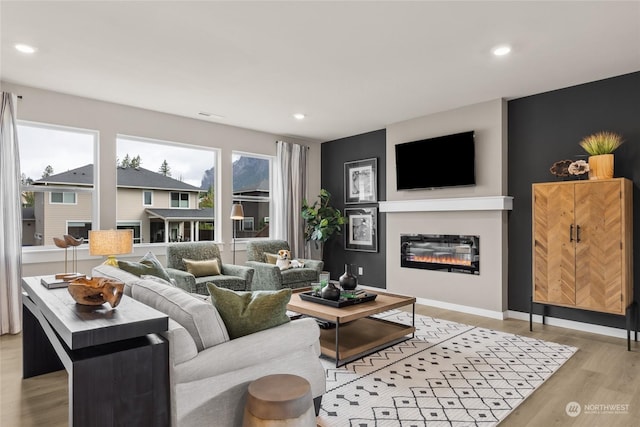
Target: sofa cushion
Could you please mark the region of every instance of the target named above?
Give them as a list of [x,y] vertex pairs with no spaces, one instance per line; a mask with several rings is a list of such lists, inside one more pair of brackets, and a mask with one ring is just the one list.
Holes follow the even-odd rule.
[[216,307],[226,326],[231,340],[289,322],[289,318],[286,313],[286,308],[291,296],[291,289],[284,289],[277,291],[238,292],[218,287],[212,283],[207,283],[213,305]]
[[160,262],[150,250],[146,255],[137,262],[134,262],[119,260],[117,265],[122,269],[138,276],[147,275],[151,275],[159,277],[167,281],[171,281],[170,277]]
[[266,253],[265,251],[264,255],[265,259],[264,262],[266,263],[275,265],[276,264],[278,259],[278,255],[276,254],[270,253]]
[[188,272],[194,275],[195,277],[212,276],[221,275],[220,266],[217,259],[204,260],[200,260],[182,259]]
[[200,351],[230,340],[227,330],[218,312],[213,305],[191,295],[177,287],[170,287],[147,280],[141,280],[131,288],[132,297],[166,314],[185,328],[192,337],[199,352]]
[[148,275],[144,274],[140,276],[140,278],[146,280],[150,280],[162,285],[166,286],[175,287],[175,284],[173,279],[170,280],[172,281],[168,281],[160,277],[159,277],[152,275]]

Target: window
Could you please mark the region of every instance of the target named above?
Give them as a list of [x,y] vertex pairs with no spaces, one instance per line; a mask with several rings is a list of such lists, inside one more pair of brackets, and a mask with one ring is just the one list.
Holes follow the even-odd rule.
[[188,193],[184,193],[172,192],[171,195],[171,207],[182,208],[189,208],[189,195]]
[[50,192],[50,204],[76,204],[76,193],[66,192]]
[[215,240],[215,211],[216,183],[220,181],[216,177],[218,150],[204,147],[138,137],[119,135],[117,139],[117,168],[118,178],[117,201],[117,228],[130,228],[134,230],[134,243],[162,243],[176,241],[190,241]]
[[77,238],[84,238],[87,242],[89,237],[88,233],[92,228],[92,223],[87,221],[67,221],[67,234],[71,235]]
[[95,198],[93,177],[98,174],[93,172],[98,135],[95,131],[23,121],[18,121],[17,128],[22,176],[22,246],[53,246],[53,237],[62,238],[66,233],[78,238],[87,238],[94,216]]
[[[232,157],[233,161],[233,202],[242,203],[245,219],[241,221],[233,221],[237,238],[243,238],[269,237],[269,226],[268,219],[270,215],[271,197],[271,171],[272,157],[248,153],[234,152]],[[254,219],[258,219],[257,224]]]
[[133,230],[133,242],[134,244],[138,243],[142,243],[141,238],[141,226],[140,221],[122,222],[119,221],[117,224],[117,230],[126,230],[130,229]]
[[146,206],[152,206],[153,204],[153,192],[151,191],[143,191],[143,205]]
[[246,215],[243,219],[242,224],[242,231],[254,231],[254,218],[252,217],[246,217]]

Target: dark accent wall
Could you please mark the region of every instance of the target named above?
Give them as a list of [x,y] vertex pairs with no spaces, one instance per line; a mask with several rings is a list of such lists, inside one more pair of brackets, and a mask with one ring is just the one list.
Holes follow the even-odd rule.
[[[386,130],[384,129],[323,143],[321,149],[321,186],[332,194],[331,204],[344,212],[344,162],[373,158],[377,158],[377,181],[378,201],[386,200]],[[325,270],[330,271],[332,279],[337,280],[344,271],[344,264],[348,263],[363,268],[363,274],[359,279],[360,284],[382,288],[386,288],[386,215],[378,212],[378,253],[345,250],[344,239],[346,230],[339,236],[333,238],[326,243],[324,251]],[[372,206],[377,204],[351,204],[347,207]]]
[[[548,172],[550,167],[555,161],[565,159],[577,159],[586,154],[578,144],[583,137],[598,131],[607,130],[621,133],[626,141],[615,153],[615,177],[630,178],[634,183],[634,274],[635,280],[634,293],[636,301],[640,298],[640,233],[640,71],[630,74],[514,100],[508,103],[508,188],[508,194],[514,196],[514,207],[509,217],[509,240],[508,309],[528,312],[532,286],[531,221],[531,183],[559,180]],[[550,307],[548,314],[554,317],[620,328],[625,328],[624,317],[562,307]]]

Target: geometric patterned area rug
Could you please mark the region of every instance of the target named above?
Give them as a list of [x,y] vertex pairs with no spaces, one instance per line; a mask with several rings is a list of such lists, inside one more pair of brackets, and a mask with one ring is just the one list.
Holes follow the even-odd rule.
[[[327,374],[327,391],[323,397],[321,410],[316,422],[321,427],[358,427],[495,426],[568,360],[576,352],[577,348],[415,314],[416,333],[414,338],[337,368],[332,360],[322,358]],[[412,314],[394,309],[377,316],[410,325]]]

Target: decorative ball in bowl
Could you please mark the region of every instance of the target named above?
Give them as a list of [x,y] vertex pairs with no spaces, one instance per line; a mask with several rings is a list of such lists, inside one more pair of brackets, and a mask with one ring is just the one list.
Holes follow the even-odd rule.
[[120,303],[123,293],[124,287],[124,283],[113,279],[99,277],[87,278],[77,278],[68,284],[68,291],[74,300],[79,304],[93,306],[101,305],[108,302],[113,309]]

